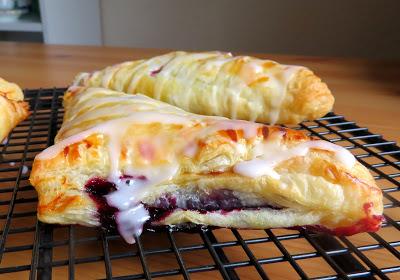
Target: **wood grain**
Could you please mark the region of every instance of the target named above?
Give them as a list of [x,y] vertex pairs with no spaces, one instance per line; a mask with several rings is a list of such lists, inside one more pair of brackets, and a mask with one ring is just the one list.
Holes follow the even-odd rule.
[[[344,115],[347,119],[355,121],[360,125],[369,127],[372,132],[379,133],[389,140],[400,140],[399,122],[400,118],[400,61],[397,62],[279,55],[253,54],[260,57],[269,58],[284,63],[308,66],[328,84],[336,98],[335,112]],[[27,88],[66,87],[77,72],[94,70],[122,61],[153,56],[168,50],[73,46],[52,46],[36,44],[0,43],[0,76]],[[296,261],[311,277],[336,274],[322,257]],[[297,279],[299,278],[288,261],[261,265],[272,279]],[[80,264],[75,267],[76,279],[105,278],[104,263],[101,259],[94,263]],[[122,276],[134,272],[141,273],[142,269],[138,257],[112,260],[113,276]],[[172,252],[147,256],[150,269],[160,271],[172,268],[180,269]],[[182,252],[182,258],[188,267],[206,265],[214,263],[209,251],[201,250]],[[282,257],[282,253],[272,241],[248,245],[256,258]],[[95,240],[91,243],[75,244],[76,258],[82,258],[102,255],[102,243]],[[0,267],[30,264],[31,250],[7,253],[3,259]],[[289,254],[311,253],[316,251],[304,238],[282,241]],[[374,262],[386,267],[399,265],[399,260],[393,258],[391,254],[382,250],[371,250],[366,253]],[[165,248],[170,246],[166,234],[153,233],[144,235],[144,245],[146,249],[155,248]],[[250,259],[240,246],[234,245],[223,248],[230,261],[245,262]],[[32,244],[33,232],[11,235],[7,241],[6,247],[27,245]],[[174,235],[179,246],[186,246],[203,243],[199,235],[178,233]],[[118,240],[112,240],[109,244],[113,254],[135,252],[136,248]],[[260,279],[255,268],[246,266],[235,270],[242,279]],[[358,246],[368,245],[377,243],[367,233],[348,238]],[[237,241],[230,230],[221,229],[214,232],[218,241],[223,242]],[[389,241],[398,241],[398,232],[391,227],[380,230],[379,235]],[[54,260],[68,260],[68,244],[54,248]],[[36,220],[34,216],[27,218],[15,218],[11,227],[34,226]],[[221,279],[221,275],[216,271],[191,274],[192,279]],[[268,235],[263,231],[243,231],[238,231],[244,239],[264,238]],[[68,265],[53,268],[53,279],[65,279],[68,274]],[[75,234],[78,239],[96,235],[94,230],[77,226]],[[55,230],[54,239],[60,241],[68,241],[68,229],[63,227]],[[37,205],[33,203],[17,205],[16,211],[31,211]],[[400,219],[398,208],[393,208],[386,212],[394,219]],[[19,193],[19,198],[30,198],[36,196],[33,191]],[[287,230],[273,230],[276,235],[295,233]],[[29,272],[20,272],[13,277],[27,278]],[[9,193],[3,193],[0,197],[4,202],[10,199]],[[390,182],[380,182],[381,187],[394,187]],[[6,213],[8,204],[0,206],[1,213]],[[0,188],[11,187],[9,182],[0,183]],[[9,279],[9,274],[0,275],[0,279]],[[9,176],[13,177],[18,169],[18,163],[13,174],[10,170]],[[182,279],[179,277],[168,277],[168,279]]]

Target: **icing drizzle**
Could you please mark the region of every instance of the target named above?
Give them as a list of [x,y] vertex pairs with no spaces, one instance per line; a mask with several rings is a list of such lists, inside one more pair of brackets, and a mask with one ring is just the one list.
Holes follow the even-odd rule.
[[312,140],[303,142],[293,147],[289,148],[283,147],[278,144],[280,142],[272,141],[256,146],[254,150],[254,158],[250,160],[237,163],[234,167],[234,172],[243,176],[252,177],[258,177],[266,175],[271,177],[274,179],[280,179],[280,175],[273,169],[279,164],[294,157],[305,156],[309,153],[310,149],[319,149],[334,152],[336,159],[342,163],[345,167],[350,169],[355,163],[355,158],[349,151],[344,148],[329,142],[321,140]]
[[[285,99],[288,85],[298,71],[305,67],[280,64],[269,60],[264,60],[246,56],[234,56],[230,53],[216,52],[195,53],[173,52],[146,60],[121,63],[91,74],[87,73],[78,75],[74,84],[101,86],[130,93],[138,93],[141,79],[148,78],[154,80],[154,87],[140,88],[141,93],[177,106],[185,110],[197,112],[198,108],[198,102],[208,109],[207,114],[225,116],[234,119],[238,118],[239,110],[248,103],[251,109],[250,120],[254,121],[267,112],[271,125],[279,121],[280,110]],[[166,84],[174,90],[173,94],[165,90]],[[248,99],[249,91],[256,91],[258,94],[251,94],[252,98]],[[114,85],[111,81],[119,79],[123,80]],[[119,74],[122,70],[128,72],[124,75]],[[195,94],[195,90],[203,92],[200,94]],[[216,106],[215,103],[224,103]],[[123,89],[120,85],[126,85]],[[118,79],[113,78],[118,75]]]
[[[143,197],[152,191],[154,187],[170,180],[179,172],[179,156],[182,154],[188,157],[194,157],[198,151],[198,141],[218,131],[241,130],[244,137],[249,143],[257,139],[258,131],[263,125],[245,121],[235,121],[219,117],[210,117],[191,114],[167,104],[139,95],[121,95],[117,92],[101,89],[106,92],[102,96],[97,90],[89,89],[83,92],[78,89],[77,96],[72,101],[81,103],[68,113],[67,120],[60,131],[56,144],[48,148],[38,155],[36,159],[41,160],[51,159],[62,153],[65,148],[73,144],[78,143],[90,136],[97,134],[106,137],[109,166],[108,176],[107,180],[116,186],[116,190],[106,196],[108,204],[117,209],[116,218],[119,232],[128,243],[133,243],[135,235],[141,234],[144,223],[149,219],[150,215],[141,202]],[[256,144],[252,151],[252,160],[242,161],[234,165],[233,171],[243,176],[254,177],[267,175],[277,179],[279,175],[274,169],[279,163],[296,156],[305,156],[312,149],[320,149],[334,152],[337,159],[347,167],[351,167],[355,161],[354,157],[345,149],[325,141],[307,141],[289,148],[281,145],[283,134],[276,132],[267,139]],[[182,130],[174,142],[173,155],[163,164],[152,164],[151,159],[142,167],[135,166],[132,162],[127,162],[124,167],[120,165],[123,141],[127,139],[126,135],[133,124],[153,124],[151,123],[174,124],[180,125]],[[120,97],[122,101],[121,107],[101,107],[105,101],[116,101]],[[244,144],[232,140],[232,144],[239,150],[241,155],[245,155],[247,150]],[[151,147],[159,138],[148,139],[148,146],[143,147],[143,152],[151,154]],[[107,116],[111,114],[112,118],[105,121],[98,116],[99,109]],[[82,122],[89,123],[83,126]]]

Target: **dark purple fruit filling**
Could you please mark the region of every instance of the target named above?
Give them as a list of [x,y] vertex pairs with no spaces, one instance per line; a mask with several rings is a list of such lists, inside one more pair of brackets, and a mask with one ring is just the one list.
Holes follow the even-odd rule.
[[116,190],[116,185],[104,179],[98,178],[92,178],[86,183],[85,188],[86,192],[93,198],[98,198],[99,196],[103,196],[108,194]]
[[283,208],[270,205],[261,200],[251,200],[251,202],[247,202],[242,198],[236,196],[234,191],[223,189],[218,190],[212,190],[211,192],[199,191],[192,193],[177,192],[173,194],[168,193],[157,199],[153,205],[146,205],[150,208],[156,208],[164,210],[171,210],[179,208],[185,210],[195,210],[203,212],[217,211],[220,210],[227,211],[238,210],[250,208],[266,208],[281,209]]
[[156,200],[154,204],[151,205],[145,204],[146,209],[148,210],[151,218],[150,222],[161,221],[168,217],[175,209],[188,210],[194,210],[204,214],[215,211],[221,211],[222,214],[227,214],[233,211],[250,210],[259,210],[263,208],[269,208],[278,210],[283,208],[270,205],[262,201],[252,201],[251,206],[239,197],[237,197],[233,191],[224,189],[214,190],[211,192],[201,192],[199,190],[196,194],[190,193],[182,193],[166,194]]
[[[157,199],[152,205],[144,204],[150,215],[150,219],[145,223],[144,228],[148,230],[165,230],[165,226],[156,225],[152,222],[162,221],[176,209],[189,210],[194,210],[204,214],[214,211],[221,211],[224,215],[232,211],[251,210],[258,210],[267,208],[279,210],[283,208],[267,204],[263,201],[255,198],[249,199],[244,199],[239,197],[231,190],[222,189],[209,192],[199,190],[194,193],[185,191],[178,191],[172,194],[168,193]],[[98,210],[97,214],[99,218],[103,229],[109,232],[118,233],[115,216],[118,209],[109,205],[108,204],[105,196],[110,193],[116,190],[116,185],[102,178],[92,178],[85,184],[85,191],[96,204]],[[383,216],[367,215],[367,217],[362,219],[355,224],[350,226],[330,229],[317,225],[312,225],[290,228],[293,229],[305,229],[316,232],[326,232],[336,235],[352,235],[359,232],[373,232],[378,230],[383,220]],[[208,226],[198,225],[191,223],[182,223],[184,224],[170,226],[173,230],[192,231],[198,231],[199,229],[212,228]],[[125,179],[128,183],[129,179],[136,180],[147,180],[144,176],[135,177],[127,176],[122,176],[121,179]],[[371,204],[365,205],[366,213]]]
[[100,220],[102,228],[110,232],[117,232],[117,226],[115,220],[115,215],[118,209],[109,205],[106,200],[105,195],[106,195],[116,190],[116,185],[104,179],[98,178],[93,178],[88,181],[85,186],[85,191],[96,204],[97,208],[97,214]]
[[[214,211],[220,211],[224,214],[234,211],[240,211],[246,209],[259,209],[263,208],[282,209],[282,208],[270,205],[261,200],[257,201],[251,200],[251,202],[247,202],[236,195],[233,191],[224,189],[209,191],[196,191],[195,193],[183,191],[177,191],[175,194],[167,193],[160,197],[152,204],[144,204],[150,215],[150,220],[146,223],[145,228],[152,228],[152,222],[161,221],[171,214],[175,209],[190,210],[198,211],[203,214]],[[103,228],[111,232],[117,232],[117,227],[115,217],[118,209],[108,204],[105,196],[110,193],[116,190],[116,185],[102,178],[94,178],[86,182],[85,189],[89,196],[97,205],[99,219]],[[128,184],[129,179],[136,180],[146,180],[146,177],[142,176],[138,177],[122,176],[121,179],[127,179]],[[181,227],[186,228],[186,226]]]

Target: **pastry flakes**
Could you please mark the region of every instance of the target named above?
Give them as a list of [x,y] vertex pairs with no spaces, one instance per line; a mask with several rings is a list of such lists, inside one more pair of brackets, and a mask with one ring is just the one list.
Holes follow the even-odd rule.
[[365,231],[377,231],[382,221],[382,195],[373,178],[366,168],[355,160],[349,151],[332,143],[310,138],[302,132],[285,128],[244,121],[197,115],[142,95],[131,95],[102,88],[71,87],[64,96],[65,117],[54,144],[36,157],[32,169],[30,181],[39,194],[38,217],[42,222],[64,224],[80,224],[90,226],[101,226],[117,229],[127,242],[134,243],[134,235],[139,235],[143,228],[155,228],[167,225],[182,227],[193,225],[254,229],[306,227],[339,235],[349,235]]
[[280,64],[270,60],[265,60],[247,56],[233,56],[229,53],[215,52],[195,53],[173,52],[144,60],[126,62],[108,67],[102,70],[89,73],[80,73],[75,79],[74,85],[93,87],[102,87],[129,93],[140,93],[161,101],[177,106],[189,112],[198,114],[222,116],[234,119],[239,119],[274,124],[296,124],[306,120],[312,120],[323,116],[331,110],[334,102],[333,96],[325,83],[306,67]]

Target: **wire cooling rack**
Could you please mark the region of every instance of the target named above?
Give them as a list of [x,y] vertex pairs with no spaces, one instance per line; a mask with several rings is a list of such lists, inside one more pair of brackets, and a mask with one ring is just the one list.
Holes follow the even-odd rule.
[[384,193],[385,214],[386,222],[378,233],[364,233],[349,237],[333,237],[323,234],[314,234],[303,231],[277,229],[269,230],[238,230],[232,229],[199,230],[193,233],[175,232],[171,229],[160,233],[145,232],[137,241],[136,245],[127,245],[118,235],[109,235],[97,229],[74,226],[47,225],[36,221],[37,196],[28,180],[34,156],[51,144],[62,121],[63,112],[61,98],[65,89],[26,90],[26,95],[32,110],[32,115],[15,129],[0,147],[0,220],[1,224],[0,253],[0,279],[140,279],[161,277],[165,279],[354,279],[400,279],[400,148],[393,142],[384,140],[380,135],[374,134],[341,116],[332,113],[318,120],[301,124],[297,129],[303,129],[316,136],[346,147],[371,171]]

